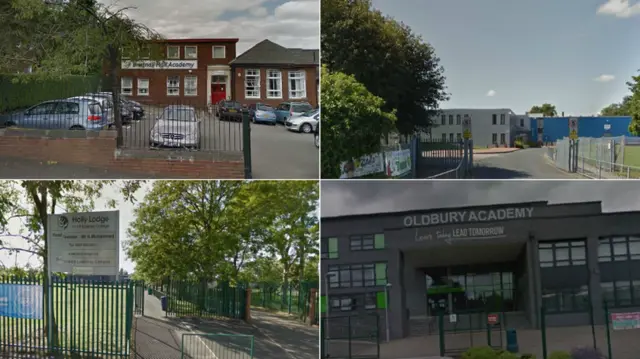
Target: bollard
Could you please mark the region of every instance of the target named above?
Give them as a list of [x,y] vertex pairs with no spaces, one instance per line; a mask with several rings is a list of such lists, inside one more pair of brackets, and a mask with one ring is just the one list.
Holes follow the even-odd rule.
[[507,341],[506,350],[509,352],[514,353],[518,353],[519,349],[516,330],[512,328],[513,329],[507,329],[506,332],[506,343]]
[[160,297],[162,310],[166,312],[167,310],[167,297],[165,296]]
[[151,295],[152,295],[152,289],[150,288],[148,288],[148,294]]

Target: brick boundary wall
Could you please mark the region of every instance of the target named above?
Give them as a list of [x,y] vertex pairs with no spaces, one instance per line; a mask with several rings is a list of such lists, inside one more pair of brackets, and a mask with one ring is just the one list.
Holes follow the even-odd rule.
[[0,129],[0,154],[5,157],[35,160],[45,163],[54,163],[80,165],[102,169],[112,169],[113,171],[131,173],[132,178],[150,176],[157,177],[195,179],[245,179],[243,152],[222,151],[212,152],[195,152],[139,149],[118,149],[116,145],[117,131],[94,131],[46,130],[20,129]]

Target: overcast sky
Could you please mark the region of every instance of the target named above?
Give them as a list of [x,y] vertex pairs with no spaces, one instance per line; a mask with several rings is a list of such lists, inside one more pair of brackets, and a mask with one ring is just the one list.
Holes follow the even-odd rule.
[[262,40],[267,39],[286,47],[319,49],[319,0],[299,0],[295,1],[277,0],[121,0],[98,0],[102,3],[117,9],[134,7],[126,12],[131,18],[155,30],[166,38],[239,38],[237,56]]
[[509,108],[521,115],[533,106],[548,102],[557,106],[558,113],[581,115],[595,114],[612,102],[620,102],[629,91],[625,83],[637,74],[640,52],[636,37],[640,30],[640,2],[635,0],[383,0],[373,0],[374,7],[408,25],[434,47],[444,69],[451,101],[441,104],[442,108]]
[[321,213],[323,217],[357,214],[388,212],[474,205],[483,205],[547,200],[551,203],[581,202],[603,200],[603,211],[640,210],[640,181],[605,181],[601,180],[541,181],[410,181],[404,180],[388,181],[374,181],[343,180],[339,181],[321,181]]
[[[135,266],[126,256],[123,249],[122,244],[127,238],[126,232],[130,224],[134,218],[134,209],[136,205],[129,202],[123,202],[120,187],[116,186],[109,186],[103,190],[101,198],[95,201],[95,206],[94,211],[108,211],[119,210],[119,220],[120,226],[119,230],[120,236],[120,268],[123,268],[129,272],[132,272]],[[16,264],[21,267],[25,266],[28,263],[35,267],[40,267],[41,263],[35,257],[25,253],[10,255],[5,251],[0,251],[0,261],[4,266],[11,267]],[[135,194],[137,204],[143,200],[145,195],[152,187],[154,181],[148,181]],[[24,241],[9,237],[0,237],[3,241],[7,240],[14,247],[26,248]],[[19,220],[13,220],[9,226],[10,233],[18,233],[22,228],[21,224]],[[112,199],[118,201],[116,208],[111,208],[106,204]],[[61,213],[65,212],[60,209],[56,213]]]

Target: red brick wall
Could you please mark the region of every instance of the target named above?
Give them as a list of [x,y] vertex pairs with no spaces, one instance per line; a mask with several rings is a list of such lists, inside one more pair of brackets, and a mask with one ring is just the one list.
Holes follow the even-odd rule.
[[[258,102],[268,104],[276,107],[279,103],[287,101],[307,101],[314,107],[318,105],[318,91],[316,79],[317,72],[316,67],[288,68],[281,69],[282,75],[283,99],[267,99],[267,68],[268,67],[260,68],[260,95],[261,99],[245,99],[245,69],[256,69],[255,65],[248,67],[233,67],[233,85],[232,98],[244,104],[250,104]],[[304,68],[306,75],[306,99],[301,99],[289,100],[289,92],[288,71],[299,71]],[[273,69],[272,65],[268,69]]]
[[18,130],[8,129],[0,132],[0,151],[6,157],[37,160],[44,163],[55,162],[62,164],[84,165],[130,174],[134,177],[150,178],[221,179],[244,179],[244,161],[214,161],[208,160],[145,158],[125,157],[116,155],[116,131],[103,131],[96,133],[77,131],[58,131]]
[[[143,103],[154,104],[187,104],[199,107],[205,107],[207,104],[207,66],[214,65],[228,65],[236,56],[236,42],[223,43],[219,42],[213,43],[191,43],[187,41],[185,42],[173,42],[162,46],[162,54],[167,55],[167,46],[178,46],[180,50],[180,58],[170,60],[190,60],[185,58],[184,46],[197,46],[198,63],[197,69],[190,72],[187,70],[120,70],[120,77],[131,77],[133,81],[133,94],[131,98],[136,101]],[[197,96],[184,96],[184,76],[194,75],[198,77],[197,90]],[[167,88],[166,90],[167,76],[180,76],[180,96],[167,96]],[[149,78],[149,96],[137,96],[137,78]],[[213,46],[225,46],[225,59],[213,59]]]

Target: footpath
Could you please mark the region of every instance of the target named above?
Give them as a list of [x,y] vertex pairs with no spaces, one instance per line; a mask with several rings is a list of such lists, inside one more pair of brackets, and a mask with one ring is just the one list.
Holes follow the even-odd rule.
[[[293,318],[252,308],[250,324],[240,320],[225,318],[208,319],[200,318],[166,318],[157,298],[145,293],[145,315],[137,318],[136,337],[136,358],[145,359],[181,359],[183,353],[182,348],[184,344],[184,359],[223,359],[228,358],[247,359],[317,359],[319,354],[318,337],[318,328],[306,325]],[[250,356],[251,342],[247,336],[253,336],[253,358]]]

